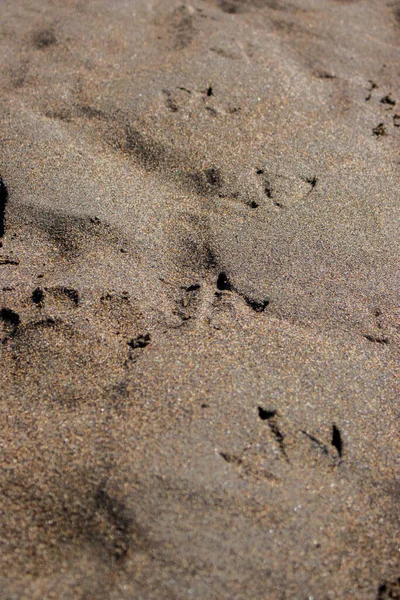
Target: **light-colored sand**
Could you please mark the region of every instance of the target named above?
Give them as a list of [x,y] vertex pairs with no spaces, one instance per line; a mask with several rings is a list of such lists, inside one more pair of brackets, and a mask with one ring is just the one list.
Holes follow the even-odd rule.
[[0,7],[1,92],[0,97],[0,185],[1,403],[1,599],[120,600],[186,599],[223,600],[383,600],[400,597],[399,524],[400,227],[399,210],[400,72],[400,3],[378,0],[2,0]]

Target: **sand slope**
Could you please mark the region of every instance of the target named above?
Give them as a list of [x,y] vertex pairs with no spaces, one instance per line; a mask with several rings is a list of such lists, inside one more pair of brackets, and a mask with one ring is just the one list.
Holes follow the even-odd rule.
[[3,0],[0,7],[1,88],[0,103],[0,286],[2,458],[0,598],[116,599],[385,599],[399,597],[399,421],[400,265],[399,188],[400,89],[399,74],[400,3],[377,0],[113,0]]

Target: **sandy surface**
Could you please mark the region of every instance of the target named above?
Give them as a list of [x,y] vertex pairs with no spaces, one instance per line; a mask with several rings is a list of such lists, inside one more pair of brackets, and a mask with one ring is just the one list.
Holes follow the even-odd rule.
[[224,600],[386,600],[400,597],[399,524],[400,229],[399,222],[400,56],[400,3],[392,0],[2,0],[0,6],[0,175],[1,488],[0,505],[0,599],[121,600],[185,599]]

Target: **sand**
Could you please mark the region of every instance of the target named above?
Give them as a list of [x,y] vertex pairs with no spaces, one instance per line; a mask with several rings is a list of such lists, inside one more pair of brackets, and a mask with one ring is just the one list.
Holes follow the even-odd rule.
[[185,599],[224,600],[327,600],[400,598],[399,523],[400,228],[399,211],[400,71],[400,3],[379,0],[2,0],[0,7],[1,88],[0,101],[0,315],[1,389],[0,599],[121,600]]

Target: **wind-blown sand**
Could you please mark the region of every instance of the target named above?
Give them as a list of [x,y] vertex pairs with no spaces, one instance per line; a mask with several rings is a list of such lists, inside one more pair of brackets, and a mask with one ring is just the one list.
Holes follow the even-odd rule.
[[375,0],[2,0],[0,7],[1,88],[0,219],[1,441],[2,463],[0,518],[2,567],[0,581],[0,599],[121,600],[145,599],[264,600],[400,599],[399,522],[400,229],[399,224],[400,52],[400,2]]

